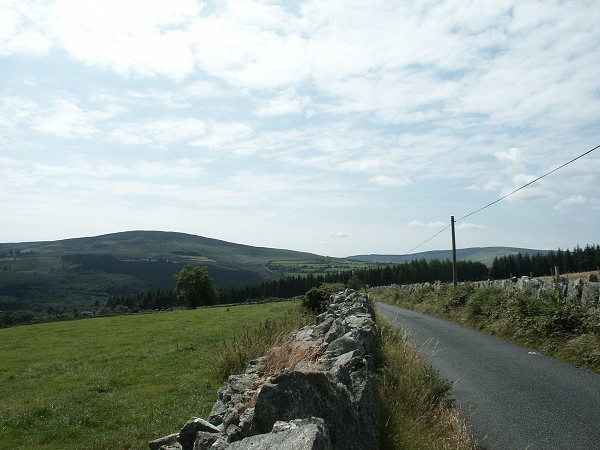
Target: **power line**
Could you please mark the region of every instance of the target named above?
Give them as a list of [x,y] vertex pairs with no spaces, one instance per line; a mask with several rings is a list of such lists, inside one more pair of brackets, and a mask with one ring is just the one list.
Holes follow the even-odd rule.
[[[547,176],[557,171],[600,148],[600,145],[599,145],[591,149],[576,157],[556,168],[531,181],[496,200],[456,220],[455,223],[473,215],[499,202],[521,190],[529,186]],[[402,255],[400,256],[407,256],[411,253],[436,237],[452,225],[448,225],[442,229],[418,245]]]
[[452,225],[447,225],[442,229],[432,236],[418,245],[402,255],[400,256],[407,256],[415,250],[417,249],[426,243],[430,241],[436,237],[451,226]]
[[529,186],[547,176],[561,169],[575,161],[600,148],[600,144],[573,159],[552,170],[548,172],[528,183],[518,188],[498,199],[468,214],[454,221],[457,222],[475,214],[495,204],[519,191]]

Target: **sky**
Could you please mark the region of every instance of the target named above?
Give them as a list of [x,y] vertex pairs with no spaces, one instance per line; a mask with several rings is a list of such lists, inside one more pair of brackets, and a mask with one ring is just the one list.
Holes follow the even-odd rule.
[[[193,1],[127,0],[0,1],[0,243],[51,240],[135,230],[179,231],[254,246],[291,249],[331,256],[377,253],[394,254],[452,248],[449,228],[428,240],[450,223],[450,216],[461,218],[600,144],[600,1],[462,0]],[[494,205],[455,223],[457,247],[512,246],[551,250],[600,243],[600,148]]]

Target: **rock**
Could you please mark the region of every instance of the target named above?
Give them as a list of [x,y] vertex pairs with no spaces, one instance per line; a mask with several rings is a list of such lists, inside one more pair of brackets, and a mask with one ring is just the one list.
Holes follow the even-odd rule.
[[178,448],[174,446],[181,447],[178,441],[179,433],[175,433],[149,442],[149,446],[150,450],[165,450],[168,448]]
[[355,333],[356,332],[351,331],[338,338],[329,344],[327,348],[327,353],[338,356],[353,351],[357,351],[364,355],[366,353],[364,348]]
[[588,275],[588,282],[595,282],[595,283],[599,281],[598,276],[598,275],[592,273]]
[[336,339],[342,336],[348,332],[348,328],[344,322],[344,320],[340,318],[336,319],[331,318],[331,325],[325,335],[323,339],[325,343],[331,343]]
[[221,439],[226,444],[227,444],[225,440],[218,434],[207,432],[201,431],[196,434],[196,438],[194,443],[193,450],[206,450],[211,449],[214,443]]
[[310,373],[290,372],[279,376],[261,388],[255,405],[255,428],[258,432],[267,433],[278,420],[290,421],[296,418],[311,417],[321,417],[329,427],[332,448],[349,450],[356,449],[379,448],[378,423],[366,423],[365,419],[371,420],[378,415],[379,407],[377,392],[374,388],[369,390],[375,400],[372,405],[376,411],[362,410],[349,389],[331,377],[329,373],[317,372]]
[[197,434],[199,432],[219,433],[220,430],[212,424],[205,420],[200,418],[194,417],[184,425],[182,429],[180,430],[178,440],[183,450],[193,450],[194,444],[196,440]]
[[327,333],[331,326],[334,320],[332,317],[325,315],[324,320],[316,326],[315,326],[313,330],[313,334],[318,337],[322,336]]
[[246,438],[230,445],[227,449],[234,450],[250,449],[257,450],[278,450],[282,449],[291,450],[331,450],[332,448],[326,424],[321,418],[312,417],[308,419],[293,420],[289,422],[278,421],[274,425],[271,433],[258,435]]

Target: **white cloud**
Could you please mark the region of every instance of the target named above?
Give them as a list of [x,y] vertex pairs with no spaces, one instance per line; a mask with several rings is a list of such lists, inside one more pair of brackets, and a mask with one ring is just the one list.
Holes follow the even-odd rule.
[[521,151],[517,148],[512,148],[508,151],[497,152],[493,154],[499,161],[516,162],[520,160],[521,158]]
[[585,206],[588,204],[588,200],[582,195],[572,195],[558,202],[554,207],[555,209],[560,211]]
[[206,124],[201,120],[189,118],[181,119],[165,119],[155,120],[139,123],[130,123],[117,126],[110,135],[115,139],[125,144],[132,145],[154,145],[158,147],[165,147],[177,142],[188,141],[194,140],[206,134],[207,130]]
[[337,231],[335,232],[329,232],[330,236],[337,238],[347,238],[350,236],[344,231]]
[[194,146],[208,147],[225,151],[230,151],[234,153],[238,152],[242,154],[248,153],[248,148],[246,144],[248,140],[253,134],[253,128],[248,124],[240,122],[234,122],[230,123],[212,123],[208,125],[207,134],[189,143]]
[[289,89],[270,98],[256,110],[256,115],[261,116],[274,116],[290,114],[301,113],[310,102],[309,96],[299,96],[294,89]]
[[34,115],[39,109],[39,105],[30,99],[13,96],[4,96],[0,98],[0,126],[14,129],[18,124],[26,121]]
[[[27,54],[40,55],[46,54],[50,49],[52,45],[50,38],[45,33],[45,28],[47,24],[48,13],[46,4],[39,2],[32,2],[20,0],[4,0],[2,4],[2,12],[0,15],[0,56],[16,53],[18,54],[23,53]],[[33,24],[37,25],[37,28],[31,25]]]
[[50,110],[46,114],[38,116],[35,121],[34,128],[45,133],[52,134],[61,137],[71,138],[84,137],[89,137],[97,132],[96,122],[110,117],[110,113],[98,111],[84,111],[78,105],[71,101],[63,99],[57,99]]
[[388,187],[399,187],[409,185],[411,181],[405,178],[400,178],[392,177],[385,175],[377,175],[379,176],[372,177],[369,181],[374,184],[381,186]]
[[485,227],[481,225],[473,223],[465,222],[460,222],[457,226],[458,229],[485,229]]
[[412,227],[421,228],[441,228],[446,226],[449,225],[441,221],[435,221],[426,223],[421,221],[415,220],[413,220],[408,223],[408,226]]
[[500,181],[496,179],[493,179],[488,181],[483,185],[482,186],[476,185],[472,185],[468,187],[468,189],[478,191],[499,191],[502,187],[502,185]]
[[232,93],[212,83],[202,80],[197,81],[193,81],[185,85],[184,89],[186,97],[191,97],[196,99],[215,98],[223,98],[228,97],[232,95]]
[[147,0],[142,5],[134,0],[108,0],[101,3],[87,0],[58,0],[53,6],[54,30],[61,45],[75,58],[91,65],[110,68],[120,75],[154,76],[163,75],[179,80],[191,74],[194,68],[194,58],[189,46],[189,37],[183,30],[199,12],[199,4],[191,0],[185,0],[169,3],[158,0]]

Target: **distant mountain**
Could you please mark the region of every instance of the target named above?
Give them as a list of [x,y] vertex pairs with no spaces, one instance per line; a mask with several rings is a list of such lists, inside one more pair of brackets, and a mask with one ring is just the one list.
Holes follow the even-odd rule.
[[318,255],[302,252],[245,245],[184,233],[156,231],[127,231],[97,236],[51,241],[0,244],[0,254],[5,253],[10,249],[18,250],[22,253],[28,253],[42,255],[90,254],[111,255],[119,258],[142,259],[166,259],[182,262],[200,260],[228,267],[242,267],[259,271],[263,265],[273,259],[310,260],[323,257]]
[[153,231],[129,231],[98,236],[41,242],[0,243],[0,311],[4,310],[44,308],[46,304],[74,305],[88,305],[104,300],[112,295],[129,295],[152,289],[170,289],[175,286],[173,275],[179,272],[185,264],[198,264],[206,266],[217,287],[229,287],[260,283],[266,280],[276,279],[294,270],[299,273],[310,270],[315,267],[332,267],[339,268],[341,264],[350,264],[359,267],[365,263],[325,257],[309,253],[244,245],[184,233]]
[[[457,249],[457,260],[469,260],[482,263],[490,267],[495,257],[498,257],[521,253],[523,255],[527,254],[531,256],[538,253],[547,254],[550,250],[541,250],[512,247],[474,247],[472,248]],[[452,250],[436,250],[405,255],[390,255],[374,254],[349,256],[347,259],[372,263],[401,263],[417,259],[424,259],[428,261],[434,259],[443,260],[452,259]]]

